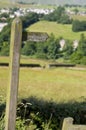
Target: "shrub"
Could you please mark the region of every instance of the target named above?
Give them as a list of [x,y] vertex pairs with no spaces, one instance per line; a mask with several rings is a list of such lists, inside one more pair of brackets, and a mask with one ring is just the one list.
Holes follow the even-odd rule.
[[72,24],[72,29],[74,32],[85,31],[86,31],[86,21],[84,21],[74,20]]
[[25,55],[34,55],[36,51],[36,46],[34,42],[26,42],[23,48],[22,49],[22,54]]
[[[71,101],[67,103],[56,103],[52,101],[45,101],[41,99],[38,99],[34,97],[30,97],[29,99],[22,99],[20,103],[18,103],[17,114],[16,125],[16,129],[19,130],[29,129],[33,130],[35,129],[46,130],[61,130],[63,121],[64,118],[69,117],[73,117],[74,119],[74,123],[77,124],[85,124],[86,122],[86,101],[81,102],[77,102]],[[0,121],[0,130],[4,130],[4,118],[1,118]],[[0,105],[0,109],[1,111],[1,107]]]
[[65,8],[61,6],[60,6],[51,13],[49,13],[49,14],[44,16],[44,19],[50,21],[55,21],[59,23],[68,24],[72,23],[72,19],[70,19],[70,18],[66,13]]
[[1,46],[1,50],[0,55],[4,56],[8,56],[9,54],[9,43],[7,42],[3,42],[3,46]]

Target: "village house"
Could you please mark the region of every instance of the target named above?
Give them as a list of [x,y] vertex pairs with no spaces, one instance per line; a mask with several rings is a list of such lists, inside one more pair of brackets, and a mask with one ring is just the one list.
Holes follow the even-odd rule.
[[3,28],[3,27],[7,25],[7,23],[0,23],[0,32]]

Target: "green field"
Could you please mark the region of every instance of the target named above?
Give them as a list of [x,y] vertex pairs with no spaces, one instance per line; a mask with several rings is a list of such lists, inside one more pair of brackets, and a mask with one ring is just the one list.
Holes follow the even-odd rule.
[[3,0],[5,1],[1,0],[0,1],[0,8],[5,7],[10,7],[10,0]]
[[73,32],[72,29],[72,25],[57,24],[56,22],[41,21],[38,22],[32,25],[28,28],[27,27],[27,31],[34,32],[46,32],[50,35],[52,32],[54,34],[56,38],[61,37],[65,38],[66,39],[75,40],[79,40],[80,39],[80,35],[83,33],[84,33],[86,37],[86,31],[84,32]]
[[[18,95],[19,99],[22,98],[27,98],[32,96],[49,101],[51,100],[57,102],[62,102],[77,101],[81,102],[82,101],[86,98],[86,71],[84,70],[71,70],[67,68],[55,68],[51,69],[45,68],[46,69],[38,68],[20,68],[20,72],[19,87],[19,91]],[[9,68],[7,67],[0,67],[0,102],[1,100],[5,101],[6,97],[7,91],[6,92],[8,86],[9,72]],[[32,62],[29,58],[29,63],[31,63]],[[37,62],[34,60],[33,60],[33,62]]]
[[21,8],[30,7],[34,7],[30,4],[23,4],[15,3],[15,4],[10,1],[12,0],[0,0],[0,8],[15,7],[20,7],[18,8],[23,7]]
[[75,20],[86,21],[86,14],[85,16],[77,15],[71,15],[71,17]]
[[[26,64],[30,64],[28,63],[33,64],[40,64],[41,66],[46,65],[50,62],[52,61],[43,60],[31,58],[29,57],[28,59],[28,56],[21,56],[20,62],[23,64],[25,63]],[[0,57],[0,63],[9,63],[10,59],[9,57],[1,56]]]

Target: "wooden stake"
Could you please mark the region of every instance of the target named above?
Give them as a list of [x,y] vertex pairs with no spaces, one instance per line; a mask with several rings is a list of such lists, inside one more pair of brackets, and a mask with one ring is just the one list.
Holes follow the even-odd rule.
[[19,73],[20,57],[20,50],[21,46],[22,32],[22,23],[20,19],[19,18],[15,18],[12,24],[11,31],[11,36],[10,51],[10,61],[11,59],[10,64],[10,79],[8,88],[7,99],[6,114],[6,123],[5,130],[15,130],[16,114],[17,98],[19,79]]

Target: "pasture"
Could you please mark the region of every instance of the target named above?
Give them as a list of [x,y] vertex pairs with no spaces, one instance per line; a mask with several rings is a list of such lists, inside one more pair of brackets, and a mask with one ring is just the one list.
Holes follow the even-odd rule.
[[[53,101],[57,103],[65,102],[64,103],[71,101],[72,102],[76,101],[81,102],[85,100],[86,98],[86,70],[71,70],[67,68],[51,68],[53,69],[45,68],[46,69],[40,68],[31,68],[23,67],[25,68],[20,68],[19,89],[18,96],[19,99],[25,98],[28,98],[32,96],[38,98],[38,99],[42,99],[48,101]],[[9,79],[9,67],[0,67],[0,102],[4,102],[6,99],[7,90]],[[29,59],[23,59],[22,62],[25,61],[23,62],[29,61],[29,63],[34,62],[36,63],[38,61],[34,60],[32,61]],[[40,63],[47,63],[44,61],[40,61]]]
[[3,0],[5,1],[0,0],[0,8],[5,7],[11,7],[10,2],[9,0]]
[[55,22],[44,21],[40,21],[32,25],[28,28],[27,27],[27,31],[34,32],[46,32],[50,35],[52,32],[54,34],[56,38],[62,37],[66,39],[75,40],[79,40],[80,39],[80,35],[83,33],[84,33],[86,37],[86,31],[84,32],[73,32],[72,29],[72,25],[63,24],[59,24]]
[[71,15],[71,17],[75,20],[86,21],[86,15]]

